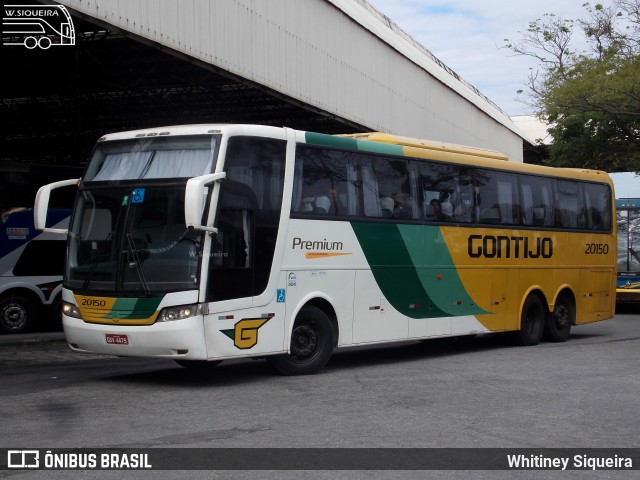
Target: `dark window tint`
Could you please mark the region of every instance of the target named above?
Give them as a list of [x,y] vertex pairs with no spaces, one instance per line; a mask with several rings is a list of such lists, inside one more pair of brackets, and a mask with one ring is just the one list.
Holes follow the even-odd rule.
[[407,220],[417,219],[419,215],[417,206],[414,176],[410,174],[407,159],[398,160],[385,157],[365,156],[361,161],[359,168],[362,173],[362,180],[365,214],[369,216]]
[[219,231],[212,244],[208,290],[209,301],[218,301],[259,295],[266,289],[270,275],[277,236],[282,203],[286,149],[286,141],[257,137],[231,137],[228,142],[225,164],[226,180],[222,182],[216,225]]
[[361,214],[361,188],[359,162],[360,155],[355,153],[298,146],[296,157],[296,177],[293,190],[292,211],[308,215],[353,216]]
[[606,184],[596,184],[482,168],[351,151],[342,151],[298,144],[297,151],[291,213],[307,217],[324,218],[328,215],[342,220],[353,217],[414,222],[469,224],[507,226],[521,225],[533,228],[587,229],[611,231],[611,189]]
[[392,218],[402,220],[418,220],[419,214],[416,176],[412,171],[410,162],[406,159],[400,159],[355,152],[347,152],[303,146],[298,146],[296,162],[296,178],[294,185],[292,204],[292,212],[308,215],[347,217],[356,216],[375,218]]
[[517,192],[517,177],[513,174],[496,171],[486,171],[478,170],[475,178],[475,182],[478,188],[478,200],[479,223],[485,224],[516,225],[520,224],[520,204]]
[[611,192],[608,186],[600,184],[595,184],[585,183],[583,186],[585,200],[587,228],[594,230],[611,231]]
[[522,224],[527,226],[544,227],[554,227],[553,190],[553,180],[549,178],[539,177],[526,175],[520,177],[519,182],[522,219]]
[[15,265],[12,273],[16,276],[62,276],[64,271],[64,265],[66,242],[62,240],[36,240],[28,243],[22,253]]
[[586,223],[584,203],[580,191],[580,186],[579,182],[560,180],[556,180],[556,200],[555,204],[556,210],[556,226],[561,228],[576,229],[582,229],[586,228]]
[[420,163],[416,162],[417,164],[421,195],[422,206],[425,220],[429,222],[448,222],[452,221],[454,208],[452,201],[454,200],[457,187],[457,168],[450,165],[428,162]]
[[457,182],[452,201],[453,207],[453,221],[457,223],[471,223],[475,222],[476,200],[476,189],[475,185],[479,183],[482,174],[479,170],[461,167],[459,171]]

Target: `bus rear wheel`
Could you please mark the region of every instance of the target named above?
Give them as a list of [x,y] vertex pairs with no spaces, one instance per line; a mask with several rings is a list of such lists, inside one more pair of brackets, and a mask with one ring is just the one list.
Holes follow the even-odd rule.
[[32,326],[35,320],[33,309],[29,302],[29,300],[19,295],[10,295],[0,299],[0,332],[7,333],[21,333],[29,330]]
[[537,345],[542,338],[546,319],[545,310],[542,302],[538,296],[534,294],[530,294],[527,298],[522,308],[520,329],[517,333],[516,339],[518,343],[524,346],[530,346]]
[[547,317],[544,330],[544,338],[549,341],[556,342],[564,342],[568,340],[572,324],[575,322],[575,306],[573,301],[566,295],[560,295],[557,299],[553,311]]
[[312,306],[307,306],[300,311],[295,321],[291,335],[290,354],[267,357],[269,361],[279,373],[286,375],[306,375],[316,373],[326,365],[332,355],[334,344],[334,337],[333,328],[327,315],[319,308]]

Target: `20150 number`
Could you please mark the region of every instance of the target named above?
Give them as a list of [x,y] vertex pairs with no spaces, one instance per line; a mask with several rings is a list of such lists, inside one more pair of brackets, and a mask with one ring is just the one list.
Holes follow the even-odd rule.
[[590,243],[592,244],[586,244],[585,254],[592,255],[607,255],[609,252],[609,244]]
[[104,307],[106,306],[106,302],[105,300],[95,299],[90,299],[92,298],[86,299],[82,299],[81,305],[83,306]]

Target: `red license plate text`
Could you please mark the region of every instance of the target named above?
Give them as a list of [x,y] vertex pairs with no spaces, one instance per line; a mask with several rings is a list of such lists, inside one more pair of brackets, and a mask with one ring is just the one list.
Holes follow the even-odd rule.
[[106,339],[106,343],[109,344],[127,345],[129,344],[128,337],[127,335],[115,334],[105,334]]

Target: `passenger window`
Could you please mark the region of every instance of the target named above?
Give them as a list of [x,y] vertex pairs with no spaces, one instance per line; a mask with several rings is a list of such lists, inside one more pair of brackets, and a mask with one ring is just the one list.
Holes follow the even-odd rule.
[[419,178],[421,189],[421,196],[424,218],[428,222],[451,222],[453,213],[452,196],[455,190],[455,184],[456,172],[455,168],[449,165],[432,162],[419,163]]
[[478,195],[477,199],[479,214],[479,223],[488,224],[513,225],[519,225],[521,215],[520,208],[520,204],[517,193],[517,181],[515,175],[506,173],[489,170],[482,170],[473,178],[478,188]]
[[[363,176],[365,191],[365,206],[373,216],[393,218],[399,220],[410,220],[418,218],[415,190],[412,183],[407,160],[397,160],[370,156],[371,175]],[[364,171],[368,170],[366,162],[363,166]]]
[[358,172],[356,166],[358,155],[351,152],[344,152],[297,145],[295,176],[291,211],[303,214],[340,217],[357,215],[359,211]]
[[550,227],[554,227],[554,210],[552,204],[552,180],[548,178],[529,176],[522,176],[520,179],[520,193],[522,216],[522,224],[527,226]]
[[556,180],[556,226],[561,228],[578,229],[586,229],[585,212],[584,204],[580,194],[580,186],[577,182],[561,180]]
[[476,195],[476,188],[474,185],[479,175],[479,171],[462,167],[459,172],[452,200],[453,210],[453,221],[457,223],[471,223],[475,222],[476,214],[475,215],[476,205],[475,197]]
[[583,184],[583,189],[585,198],[585,202],[587,222],[587,228],[600,231],[611,231],[611,191],[607,185],[597,184]]
[[284,169],[286,149],[286,141],[257,137],[231,137],[228,143],[225,168],[228,179],[247,185],[254,193],[259,211],[279,214],[281,208],[284,183]]

